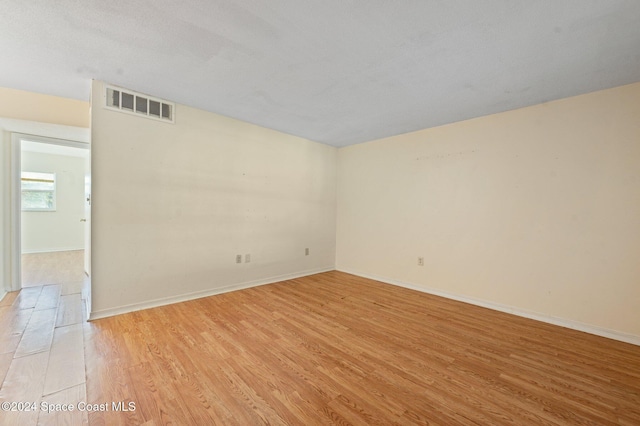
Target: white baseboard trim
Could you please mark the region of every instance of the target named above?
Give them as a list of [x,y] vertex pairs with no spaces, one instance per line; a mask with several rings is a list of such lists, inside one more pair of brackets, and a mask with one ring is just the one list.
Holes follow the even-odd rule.
[[385,283],[402,287],[470,304],[535,320],[608,338],[640,346],[640,336],[630,334],[614,330],[599,327],[575,321],[539,313],[511,306],[454,294],[439,290],[420,286],[384,277],[364,273],[347,268],[337,268],[336,270]]
[[0,290],[0,301],[2,301],[5,296],[6,296],[7,292],[3,290]]
[[126,305],[108,309],[91,312],[89,316],[89,321],[95,320],[121,314],[187,301],[225,293],[278,282],[316,274],[336,270],[333,265],[328,267],[320,268],[292,273],[268,278],[230,285],[213,289],[156,299],[144,302]]
[[26,250],[22,249],[22,254],[30,254],[45,253],[56,252],[73,251],[77,251],[84,250],[84,246],[79,248],[66,248],[46,249]]

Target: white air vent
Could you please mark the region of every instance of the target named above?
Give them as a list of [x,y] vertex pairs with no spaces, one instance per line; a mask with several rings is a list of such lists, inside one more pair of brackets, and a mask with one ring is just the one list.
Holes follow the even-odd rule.
[[105,108],[118,111],[143,116],[149,118],[167,122],[174,123],[174,104],[170,102],[149,96],[126,89],[119,88],[114,86],[105,86]]

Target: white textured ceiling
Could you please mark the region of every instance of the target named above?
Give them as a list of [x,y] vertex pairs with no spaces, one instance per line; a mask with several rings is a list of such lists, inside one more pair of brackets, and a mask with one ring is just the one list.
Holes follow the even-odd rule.
[[0,0],[0,86],[88,100],[89,80],[93,78],[338,147],[634,82],[640,81],[640,0],[315,0],[234,0]]

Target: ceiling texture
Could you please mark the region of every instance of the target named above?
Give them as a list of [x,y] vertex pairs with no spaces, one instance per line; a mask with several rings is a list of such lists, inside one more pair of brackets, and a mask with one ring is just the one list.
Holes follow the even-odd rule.
[[247,0],[1,0],[0,9],[0,86],[88,100],[91,79],[98,79],[130,89],[335,146],[348,145],[640,81],[640,0],[620,0]]

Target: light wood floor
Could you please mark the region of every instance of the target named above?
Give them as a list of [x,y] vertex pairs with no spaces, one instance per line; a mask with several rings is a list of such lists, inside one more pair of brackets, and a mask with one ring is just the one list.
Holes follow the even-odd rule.
[[[84,327],[86,397],[81,384],[51,385],[51,391],[65,385],[67,394],[54,393],[61,402],[85,399],[88,403],[134,402],[135,411],[88,413],[89,424],[230,424],[355,425],[388,424],[572,425],[640,425],[640,347],[618,342],[336,272],[332,272],[86,323]],[[0,391],[0,400],[37,398],[32,383],[38,382],[38,388],[63,379],[39,379],[47,356],[52,369],[52,359],[69,359],[65,370],[83,361],[82,356],[55,356],[53,347],[47,352],[0,357],[0,376],[9,369]],[[9,334],[8,340],[28,336],[25,316],[34,316],[45,286],[37,297],[21,295],[12,302],[3,301],[7,314],[0,323],[25,332]],[[37,325],[52,324],[52,313],[39,315]],[[18,299],[38,299],[19,308]]]
[[22,268],[22,287],[40,286],[45,285],[67,283],[75,283],[88,280],[84,270],[84,250],[75,250],[73,251],[66,251],[24,254],[21,256]]
[[[86,402],[86,394],[83,327],[86,323],[84,303],[81,297],[82,283],[64,283],[25,288],[18,292],[9,293],[0,303],[0,388],[0,402],[32,402],[39,408],[42,401],[53,404]],[[87,422],[87,414],[82,412],[50,414],[37,410],[17,412],[0,410],[0,425],[69,424],[82,424]]]

